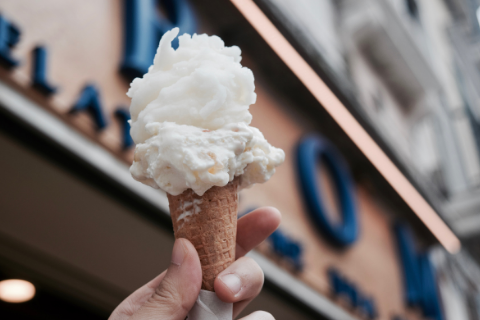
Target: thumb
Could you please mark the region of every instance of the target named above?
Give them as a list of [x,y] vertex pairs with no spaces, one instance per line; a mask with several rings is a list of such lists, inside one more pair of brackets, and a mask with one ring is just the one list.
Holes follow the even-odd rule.
[[131,319],[141,320],[150,319],[184,320],[190,310],[193,306],[197,298],[200,291],[202,280],[202,274],[201,267],[198,255],[193,245],[187,239],[176,239],[173,249],[171,263],[164,278],[156,289],[154,293],[133,316]]

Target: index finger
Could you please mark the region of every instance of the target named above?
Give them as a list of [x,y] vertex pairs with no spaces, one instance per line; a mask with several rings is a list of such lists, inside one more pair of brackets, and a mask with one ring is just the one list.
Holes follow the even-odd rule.
[[278,228],[281,220],[281,215],[278,209],[271,207],[262,207],[251,212],[239,219],[237,223],[236,258],[237,259],[243,256],[266,239],[271,234]]

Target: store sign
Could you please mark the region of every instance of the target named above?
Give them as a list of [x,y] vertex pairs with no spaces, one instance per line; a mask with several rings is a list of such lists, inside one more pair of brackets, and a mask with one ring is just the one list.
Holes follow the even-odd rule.
[[[174,27],[179,27],[181,31],[192,35],[196,29],[196,24],[193,12],[188,3],[184,0],[124,0],[125,27],[124,38],[125,36],[123,60],[121,64],[121,72],[130,79],[143,76],[147,71],[153,60],[160,40],[164,33]],[[160,16],[156,4],[160,5],[165,13],[165,16]],[[173,43],[174,48],[178,46],[178,39],[175,39]]]
[[[322,137],[313,135],[300,140],[297,151],[297,167],[302,194],[313,222],[323,236],[331,243],[338,247],[345,248],[353,245],[359,237],[359,221],[352,179],[345,161],[333,145]],[[124,0],[125,16],[125,45],[120,68],[123,75],[129,77],[142,76],[148,69],[153,59],[158,42],[163,33],[174,26],[180,26],[182,31],[190,33],[195,32],[195,21],[193,13],[185,0]],[[398,225],[395,229],[404,273],[405,285],[405,294],[408,305],[420,307],[426,316],[436,320],[443,320],[436,289],[436,285],[433,269],[426,254],[416,254],[411,235],[404,226]],[[90,115],[97,130],[104,130],[110,125],[109,115],[104,112],[101,91],[95,83],[89,83],[79,90],[78,97],[69,111],[72,114],[85,112]],[[334,269],[330,269],[328,276],[331,282],[333,292],[339,296],[346,296],[354,307],[360,309],[372,319],[377,314],[374,300],[361,293],[364,292]],[[57,94],[57,85],[48,79],[48,49],[43,46],[36,46],[32,51],[32,63],[31,84],[34,89],[46,96]],[[20,42],[21,29],[0,14],[0,64],[10,70],[21,64],[21,60],[12,55],[12,49]],[[291,262],[295,270],[300,271],[304,268],[303,258],[304,246],[278,229],[269,238],[274,252]],[[322,160],[333,179],[341,210],[341,222],[335,223],[330,220],[322,194],[322,190],[317,177],[318,162]],[[129,132],[130,128],[128,122],[130,116],[125,107],[118,107],[113,113],[122,126],[121,139],[125,149],[134,145]],[[162,5],[164,16],[160,16],[157,9],[158,4]]]
[[[312,220],[323,236],[333,244],[340,247],[348,247],[355,243],[359,234],[358,215],[355,201],[353,185],[347,165],[342,156],[330,142],[318,135],[311,135],[301,140],[297,149],[297,163],[299,178],[303,196]],[[349,301],[352,308],[357,309],[371,319],[375,319],[377,315],[376,305],[373,299],[366,296],[359,288],[346,278],[336,269],[332,267],[327,271],[333,295],[346,297]],[[321,160],[331,174],[339,201],[342,219],[341,223],[334,223],[329,218],[322,191],[317,175],[318,165]]]
[[20,30],[17,26],[6,19],[2,16],[0,16],[0,63],[9,69],[19,65],[20,61],[11,55],[11,48],[16,46],[20,39]]
[[403,224],[397,224],[394,228],[401,260],[404,276],[405,298],[406,303],[412,307],[419,307],[422,311],[425,317],[436,320],[443,320],[443,316],[438,294],[434,270],[427,253],[417,253],[415,247],[413,237],[408,227]]
[[89,112],[93,119],[96,125],[97,130],[101,130],[107,127],[107,122],[106,117],[103,112],[102,107],[99,90],[92,84],[88,84],[82,90],[78,99],[69,112],[72,114],[83,111]]
[[336,268],[333,267],[328,270],[328,276],[331,288],[335,296],[347,298],[352,308],[358,310],[365,315],[369,319],[375,319],[378,313],[374,299],[366,296],[355,284],[350,281],[339,272]]
[[[120,68],[121,72],[130,79],[143,76],[147,71],[153,60],[160,39],[165,32],[175,27],[179,27],[184,32],[193,34],[196,28],[196,24],[193,12],[186,0],[124,0],[125,30],[124,53]],[[88,83],[80,92],[78,98],[70,110],[69,114],[75,114],[81,112],[87,112],[91,116],[98,131],[103,130],[109,126],[109,116],[104,113],[101,97],[100,90],[94,83]],[[0,63],[7,69],[15,68],[20,64],[20,60],[14,57],[11,52],[20,40],[21,30],[16,25],[0,15]],[[36,46],[32,52],[32,74],[31,79],[32,87],[44,95],[48,96],[56,93],[57,89],[48,79],[48,56],[46,46]],[[129,132],[131,127],[128,122],[130,118],[129,113],[124,106],[117,108],[114,113],[122,128],[121,138],[123,149],[128,149],[134,144]],[[165,16],[160,16],[158,6],[160,6]]]
[[278,229],[270,235],[268,239],[271,243],[274,252],[279,255],[285,258],[293,266],[294,270],[298,272],[302,271],[304,266],[303,259],[303,248],[300,242],[292,239],[290,237],[283,233],[281,229]]
[[32,53],[32,60],[33,65],[32,72],[32,86],[44,94],[49,95],[53,94],[58,90],[55,86],[49,83],[47,75],[47,52],[45,47],[41,46],[37,46]]
[[[352,182],[346,163],[339,152],[334,148],[332,144],[322,137],[313,135],[305,138],[299,143],[297,153],[297,160],[300,182],[307,207],[312,219],[322,234],[331,242],[342,247],[350,246],[357,240],[359,227]],[[433,267],[427,254],[416,254],[413,237],[407,227],[402,224],[398,224],[394,227],[404,275],[405,299],[408,306],[415,307],[420,307],[425,316],[437,320],[442,320],[443,316],[439,301]],[[371,319],[376,315],[374,300],[365,298],[359,289],[343,277],[337,270],[332,268],[328,274],[334,293],[348,297],[353,307],[363,309]],[[333,177],[335,188],[341,205],[342,223],[334,224],[329,220],[317,175],[318,161],[323,161]]]
[[[303,257],[303,248],[302,244],[298,241],[293,239],[284,233],[282,229],[278,228],[266,239],[271,245],[273,252],[285,260],[293,267],[294,271],[298,272],[302,271],[304,266]],[[240,218],[256,209],[258,209],[254,207],[252,207],[238,214],[238,218]]]
[[[352,181],[346,163],[341,155],[332,144],[323,138],[317,135],[313,135],[305,138],[299,143],[297,151],[297,161],[298,171],[302,193],[312,220],[318,228],[321,234],[325,236],[327,240],[336,245],[342,247],[347,247],[351,245],[358,239],[359,231],[357,212]],[[317,169],[320,161],[322,161],[330,172],[333,178],[340,206],[342,221],[338,224],[331,221],[323,198],[318,195],[322,194],[321,186],[317,180]]]

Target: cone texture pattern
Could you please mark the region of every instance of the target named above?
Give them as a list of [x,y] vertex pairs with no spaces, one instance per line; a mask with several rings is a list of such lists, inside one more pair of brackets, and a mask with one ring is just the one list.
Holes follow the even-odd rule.
[[235,179],[224,187],[213,187],[205,192],[204,196],[199,196],[190,189],[177,196],[168,195],[170,211],[176,239],[181,238],[187,238],[195,247],[199,256],[202,268],[202,289],[214,291],[214,280],[218,274],[234,262],[235,257],[238,198],[238,179]]

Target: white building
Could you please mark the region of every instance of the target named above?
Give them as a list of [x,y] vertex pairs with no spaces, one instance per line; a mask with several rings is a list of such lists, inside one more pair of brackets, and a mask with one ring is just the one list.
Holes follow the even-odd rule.
[[265,0],[266,5],[285,22],[286,26],[313,59],[320,54],[319,65],[325,66],[337,77],[338,85],[353,94],[361,112],[405,169],[407,173],[461,237],[469,237],[480,232],[480,205],[480,197],[475,196],[480,192],[480,160],[479,156],[480,120],[480,48],[480,31],[473,4],[476,0],[445,1],[441,0],[346,0],[339,1],[323,0],[302,0],[298,1],[276,0]]
[[462,219],[465,214],[459,206],[465,201],[465,195],[477,192],[480,180],[480,165],[478,147],[463,92],[464,88],[456,49],[449,32],[455,24],[454,17],[444,1],[392,0],[388,1],[365,0],[361,1],[343,1],[339,8],[341,24],[346,46],[345,50],[351,76],[357,90],[358,97],[368,117],[407,169],[411,176],[440,210],[458,234],[465,237],[480,230],[480,223],[466,223]]
[[[291,34],[295,36],[312,61],[316,61],[319,67],[333,74],[339,88],[352,97],[352,104],[370,125],[395,158],[403,167],[405,172],[460,237],[474,242],[480,235],[480,7],[479,0],[264,0],[263,2]],[[467,285],[463,286],[458,283],[459,275],[446,278],[453,259],[436,252],[435,263],[443,277],[442,298],[456,302],[445,310],[447,319],[470,319],[474,313],[478,316],[476,297],[480,280],[476,266],[462,270],[475,270],[468,281],[477,281],[474,289]],[[454,292],[462,292],[468,299],[449,299]],[[472,260],[458,257],[464,265],[473,264]]]

